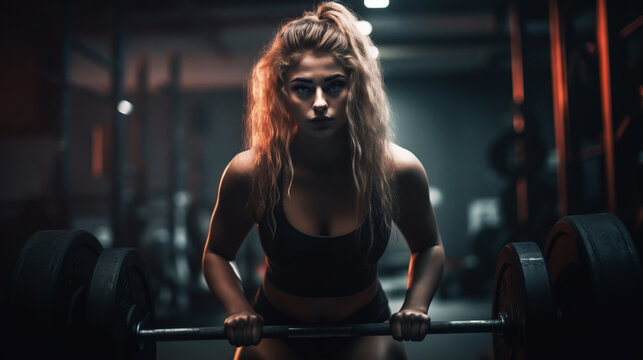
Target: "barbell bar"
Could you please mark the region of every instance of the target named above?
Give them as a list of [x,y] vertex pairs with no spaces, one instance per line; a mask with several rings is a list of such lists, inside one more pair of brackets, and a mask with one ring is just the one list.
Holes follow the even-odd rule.
[[[349,324],[338,326],[298,327],[283,325],[270,325],[262,327],[262,338],[312,338],[335,337],[379,336],[392,334],[389,324],[384,323]],[[152,329],[146,330],[141,328],[142,323],[138,323],[135,330],[135,335],[139,341],[170,341],[193,340],[208,340],[227,339],[224,327],[203,327],[181,328]],[[433,321],[431,321],[427,334],[479,333],[494,332],[502,332],[506,327],[506,314],[499,314],[500,318],[496,320]]]

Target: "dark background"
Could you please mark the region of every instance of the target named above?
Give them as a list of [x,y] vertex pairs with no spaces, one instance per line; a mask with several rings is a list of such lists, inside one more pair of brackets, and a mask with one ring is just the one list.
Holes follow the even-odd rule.
[[[313,8],[313,1],[267,1],[157,0],[125,3],[121,18],[112,2],[48,2],[28,1],[2,5],[0,48],[0,223],[2,227],[2,297],[19,249],[33,231],[48,228],[82,228],[94,233],[105,246],[132,246],[141,250],[153,275],[160,319],[168,324],[220,321],[222,315],[215,300],[204,287],[200,270],[200,256],[220,177],[229,160],[242,149],[242,131],[245,108],[245,83],[254,62],[285,18],[293,18]],[[451,300],[474,299],[473,305],[455,308],[456,316],[487,302],[496,253],[506,241],[523,240],[543,242],[549,229],[562,214],[557,189],[557,155],[555,143],[548,4],[542,1],[514,1],[521,15],[523,73],[526,99],[519,107],[513,100],[508,0],[393,0],[387,9],[367,9],[360,0],[343,2],[373,26],[372,38],[378,47],[392,112],[395,142],[413,152],[424,164],[432,190],[431,194],[447,256],[447,270],[437,303],[448,308]],[[568,214],[608,211],[602,133],[595,2],[559,1],[565,12],[567,83],[571,145]],[[616,212],[637,241],[641,239],[641,106],[642,100],[640,2],[626,1],[609,4],[613,124],[616,134]],[[122,58],[122,97],[133,103],[133,113],[122,116],[122,201],[127,216],[123,235],[116,239],[112,212],[114,207],[112,148],[118,145],[110,135],[114,128],[114,82],[109,71],[72,46],[68,56],[64,51],[65,25],[73,38],[112,59],[117,19],[123,19]],[[501,138],[515,133],[513,120],[518,108],[524,116],[529,145],[527,155],[529,218],[517,219],[516,179],[501,172],[492,164],[492,148]],[[404,287],[408,252],[401,237],[395,233],[381,264],[381,276],[394,305]],[[249,295],[253,294],[260,278],[261,250],[253,230],[236,260]],[[513,143],[494,157],[498,163],[515,163]],[[68,155],[69,175],[61,178],[59,160]],[[170,78],[173,57],[179,74],[175,82]],[[137,80],[143,68],[148,76],[143,85]],[[484,338],[477,353],[484,354],[488,338]],[[639,23],[623,37],[623,29],[635,24]],[[105,142],[98,148],[96,135]],[[65,130],[69,140],[60,142]]]

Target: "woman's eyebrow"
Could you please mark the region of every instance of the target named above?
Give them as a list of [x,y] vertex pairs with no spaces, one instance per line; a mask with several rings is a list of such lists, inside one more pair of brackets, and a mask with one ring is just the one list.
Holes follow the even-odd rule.
[[[296,77],[296,78],[291,79],[291,82],[296,82],[311,83],[315,82],[312,79],[300,77]],[[324,82],[328,82],[338,78],[345,78],[345,75],[341,74],[335,74],[328,77],[324,78]]]
[[325,78],[324,81],[326,82],[331,81],[338,78],[343,78],[346,76],[342,74],[336,74]]
[[313,80],[305,78],[299,77],[291,79],[291,82],[298,82],[309,83],[313,83]]

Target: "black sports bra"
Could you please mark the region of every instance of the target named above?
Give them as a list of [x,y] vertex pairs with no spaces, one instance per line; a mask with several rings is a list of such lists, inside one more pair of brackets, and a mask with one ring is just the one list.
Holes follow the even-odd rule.
[[371,229],[369,225],[370,215],[359,228],[349,233],[337,236],[317,236],[304,233],[295,228],[289,221],[284,213],[283,204],[280,199],[274,210],[274,215],[276,227],[272,228],[269,213],[265,213],[257,223],[260,241],[266,256],[266,275],[272,284],[283,291],[293,295],[309,297],[328,297],[349,295],[365,289],[375,280],[377,269],[377,262],[386,248],[390,234],[390,227],[385,225],[383,221],[376,216],[373,222],[374,233],[373,244],[369,249]]

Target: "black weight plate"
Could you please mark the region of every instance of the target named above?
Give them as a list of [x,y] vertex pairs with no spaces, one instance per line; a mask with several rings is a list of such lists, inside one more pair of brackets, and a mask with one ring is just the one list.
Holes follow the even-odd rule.
[[[11,344],[32,356],[44,355],[67,358],[76,356],[78,339],[84,331],[83,317],[86,297],[94,268],[103,248],[93,235],[83,230],[67,231],[48,230],[37,232],[31,236],[21,251],[13,272],[10,287],[9,303],[11,316],[10,323],[16,329],[10,332],[17,338],[11,340]],[[33,344],[33,332],[36,328],[39,334],[37,346]]]
[[500,313],[507,313],[509,324],[508,329],[501,334],[495,333],[493,337],[493,347],[494,359],[550,359],[549,336],[549,331],[554,322],[555,315],[547,268],[541,252],[537,244],[529,242],[509,243],[502,248],[497,264],[492,305],[492,316],[497,319]]
[[139,343],[135,335],[135,326],[141,320],[144,328],[152,328],[154,324],[154,305],[150,286],[149,276],[139,253],[133,249],[127,248],[107,249],[100,256],[93,275],[87,301],[86,313],[87,325],[92,333],[92,344],[97,354],[92,358],[107,359],[155,359],[156,347],[154,342],[146,343]]
[[640,261],[627,230],[619,219],[612,214],[568,215],[555,224],[547,239],[544,250],[552,283],[553,292],[558,314],[558,347],[562,357],[599,358],[619,358],[619,356],[631,356],[630,352],[640,351],[639,343],[643,336],[640,325],[643,321],[642,311],[643,305],[643,278]]

